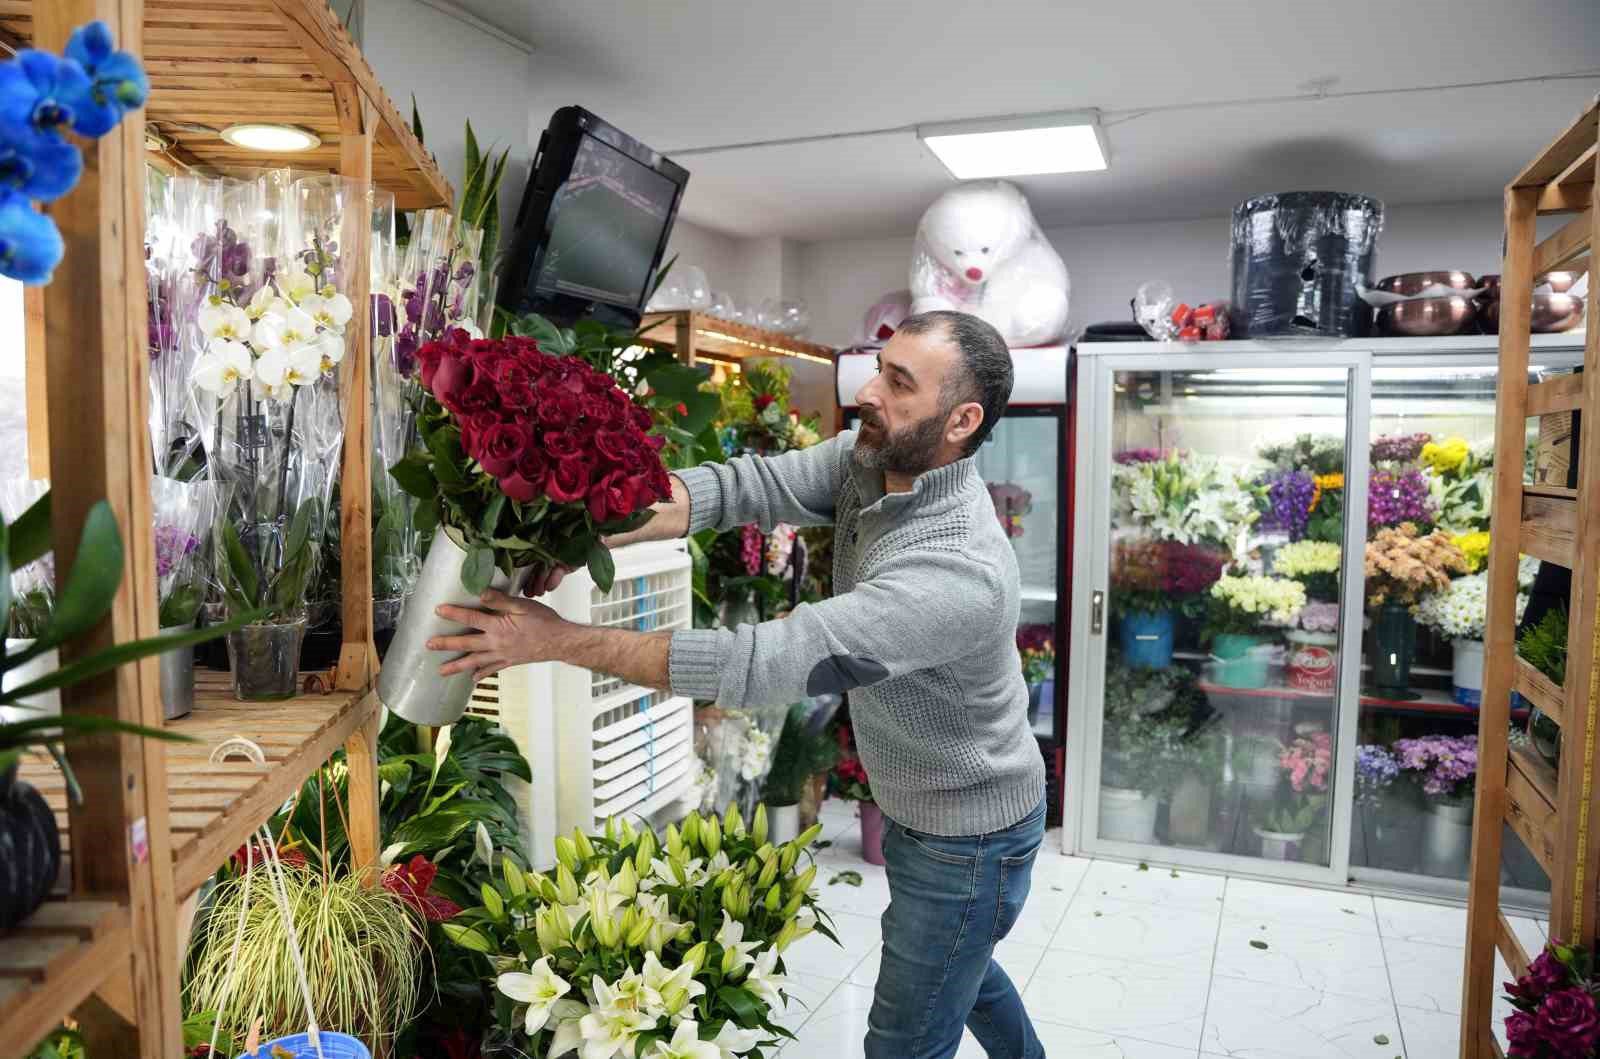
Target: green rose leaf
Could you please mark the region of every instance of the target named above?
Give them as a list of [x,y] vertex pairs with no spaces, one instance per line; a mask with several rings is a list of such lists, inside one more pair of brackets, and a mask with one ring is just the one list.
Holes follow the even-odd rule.
[[474,595],[480,595],[487,590],[495,572],[494,552],[490,548],[478,546],[469,551],[462,568],[461,579],[463,587]]

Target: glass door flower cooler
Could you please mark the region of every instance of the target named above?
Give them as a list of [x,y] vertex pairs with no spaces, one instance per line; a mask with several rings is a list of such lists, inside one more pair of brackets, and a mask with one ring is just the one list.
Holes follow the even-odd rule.
[[[1495,388],[1493,336],[1328,343],[1081,344],[1076,351],[1076,454],[1068,788],[1065,842],[1072,851],[1319,882],[1465,895],[1475,770]],[[1532,857],[1508,831],[1504,878],[1528,907],[1538,907],[1548,884]],[[1578,363],[1581,348],[1566,335],[1537,338],[1538,371],[1564,370]]]
[[[1068,351],[1064,346],[1013,350],[1015,374],[1011,406],[977,456],[977,466],[1018,559],[1021,593],[1018,646],[1029,689],[1029,717],[1044,754],[1050,779],[1050,810],[1054,820],[1061,804],[1066,706],[1066,618],[1070,589],[1067,564],[1070,491],[1066,484],[1068,460]],[[858,423],[854,396],[876,370],[875,353],[843,353],[836,360],[836,384],[842,425],[851,429]]]

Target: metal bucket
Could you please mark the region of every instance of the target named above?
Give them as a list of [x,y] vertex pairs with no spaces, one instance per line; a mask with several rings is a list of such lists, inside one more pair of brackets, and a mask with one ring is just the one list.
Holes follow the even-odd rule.
[[[193,710],[195,701],[195,684],[194,680],[195,648],[191,645],[167,652],[159,656],[160,692],[164,719],[170,721],[187,715]],[[193,625],[161,628],[160,635],[167,636],[183,635],[193,631]]]
[[[458,635],[468,631],[437,616],[436,607],[449,604],[475,608],[480,600],[462,586],[461,573],[467,554],[443,531],[436,533],[416,584],[408,599],[380,670],[378,688],[380,702],[392,712],[414,724],[437,726],[455,723],[466,710],[476,681],[470,672],[443,678],[438,669],[453,656],[428,650],[426,644],[432,637]],[[513,579],[497,569],[489,587],[514,595],[526,581],[528,570],[519,571]]]

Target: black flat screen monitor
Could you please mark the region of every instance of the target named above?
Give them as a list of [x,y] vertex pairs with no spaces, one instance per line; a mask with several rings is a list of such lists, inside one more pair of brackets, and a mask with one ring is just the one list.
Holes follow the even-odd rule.
[[543,136],[519,210],[517,225],[497,294],[497,305],[514,315],[537,313],[563,325],[588,316],[625,327],[637,325],[667,243],[689,174],[685,169],[578,106],[557,110]]

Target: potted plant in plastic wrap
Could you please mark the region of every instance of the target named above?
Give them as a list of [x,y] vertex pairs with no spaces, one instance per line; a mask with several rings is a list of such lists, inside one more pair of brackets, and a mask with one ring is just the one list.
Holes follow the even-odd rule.
[[1254,831],[1261,841],[1263,859],[1290,860],[1301,852],[1300,847],[1326,806],[1332,755],[1331,737],[1324,731],[1297,738],[1280,752],[1279,763],[1282,772],[1279,788],[1264,810]]
[[768,1054],[788,1034],[777,1025],[787,997],[784,953],[813,931],[834,938],[810,888],[818,872],[807,851],[820,826],[782,845],[770,842],[763,808],[749,824],[731,807],[723,819],[692,814],[658,841],[653,831],[611,821],[604,835],[559,837],[554,876],[523,872],[506,860],[501,878],[482,888],[482,902],[442,927],[459,948],[481,955],[485,979],[494,985],[496,1026],[485,1043],[484,1056],[747,1056]]
[[1376,694],[1401,701],[1417,697],[1410,687],[1410,669],[1415,646],[1415,620],[1413,610],[1427,595],[1448,589],[1451,575],[1466,573],[1467,561],[1448,533],[1436,530],[1424,536],[1415,524],[1408,522],[1380,528],[1366,546],[1365,560],[1367,600],[1373,611],[1373,634],[1375,649],[1372,680]]
[[308,625],[308,591],[315,582],[333,483],[339,470],[343,420],[337,377],[354,313],[338,248],[348,211],[368,209],[364,187],[335,177],[295,177],[287,171],[270,171],[252,180],[198,183],[193,215],[209,222],[195,225],[194,269],[207,283],[196,321],[205,346],[190,372],[210,473],[230,497],[215,527],[216,576],[230,615],[261,609],[267,617],[230,635],[228,643],[236,696],[244,700],[279,700],[295,694],[301,647]]
[[836,696],[793,704],[788,710],[782,730],[775,747],[765,785],[765,798],[772,841],[782,843],[797,838],[800,832],[800,803],[806,786],[814,775],[826,772],[835,766],[839,756],[838,744],[828,732],[827,727],[839,702]]
[[[206,554],[203,544],[216,520],[217,490],[214,483],[201,479],[186,481],[157,476],[152,483],[155,523],[154,534],[160,629],[162,635],[182,635],[194,628],[205,598],[206,580],[202,564]],[[194,707],[194,649],[182,648],[161,655],[160,688],[164,717],[169,720],[187,715]]]
[[1153,842],[1160,801],[1169,795],[1183,774],[1185,749],[1183,743],[1193,719],[1180,694],[1191,677],[1184,671],[1135,669],[1116,662],[1108,667],[1102,730],[1102,767],[1099,797],[1099,837],[1130,843]]
[[1423,795],[1426,810],[1422,840],[1422,869],[1425,874],[1464,879],[1471,848],[1471,831],[1477,759],[1477,739],[1476,735],[1462,736],[1429,735],[1422,737],[1395,741],[1392,748],[1398,759],[1401,770],[1417,783]]
[[1203,637],[1210,647],[1215,682],[1225,687],[1256,690],[1267,685],[1273,648],[1269,641],[1269,630],[1290,628],[1306,604],[1305,588],[1299,583],[1290,579],[1252,575],[1238,576],[1224,575],[1210,589]]
[[[1564,606],[1547,610],[1531,627],[1522,630],[1518,638],[1517,651],[1519,656],[1558,688],[1565,687],[1569,632],[1569,616]],[[1558,724],[1534,705],[1530,711],[1526,730],[1529,740],[1538,754],[1553,768],[1558,764],[1561,744],[1561,732]]]
[[1143,539],[1118,542],[1113,550],[1110,609],[1118,624],[1118,637],[1123,659],[1130,667],[1163,668],[1171,665],[1177,617],[1198,618],[1203,611],[1204,598],[1227,564],[1229,557],[1215,546],[1181,543],[1176,541]]
[[463,713],[475,682],[472,674],[440,677],[442,657],[425,649],[429,638],[461,631],[435,614],[440,604],[473,605],[489,588],[514,592],[534,567],[586,565],[600,591],[610,591],[615,568],[603,538],[639,527],[650,517],[649,506],[670,494],[670,482],[658,454],[663,440],[645,433],[653,423],[649,412],[633,403],[612,378],[574,357],[549,355],[533,339],[473,340],[460,329],[418,351],[423,391],[417,417],[419,445],[389,471],[418,502],[418,524],[437,528],[413,596],[403,615],[380,676],[379,695],[388,708],[414,723],[449,724]]

